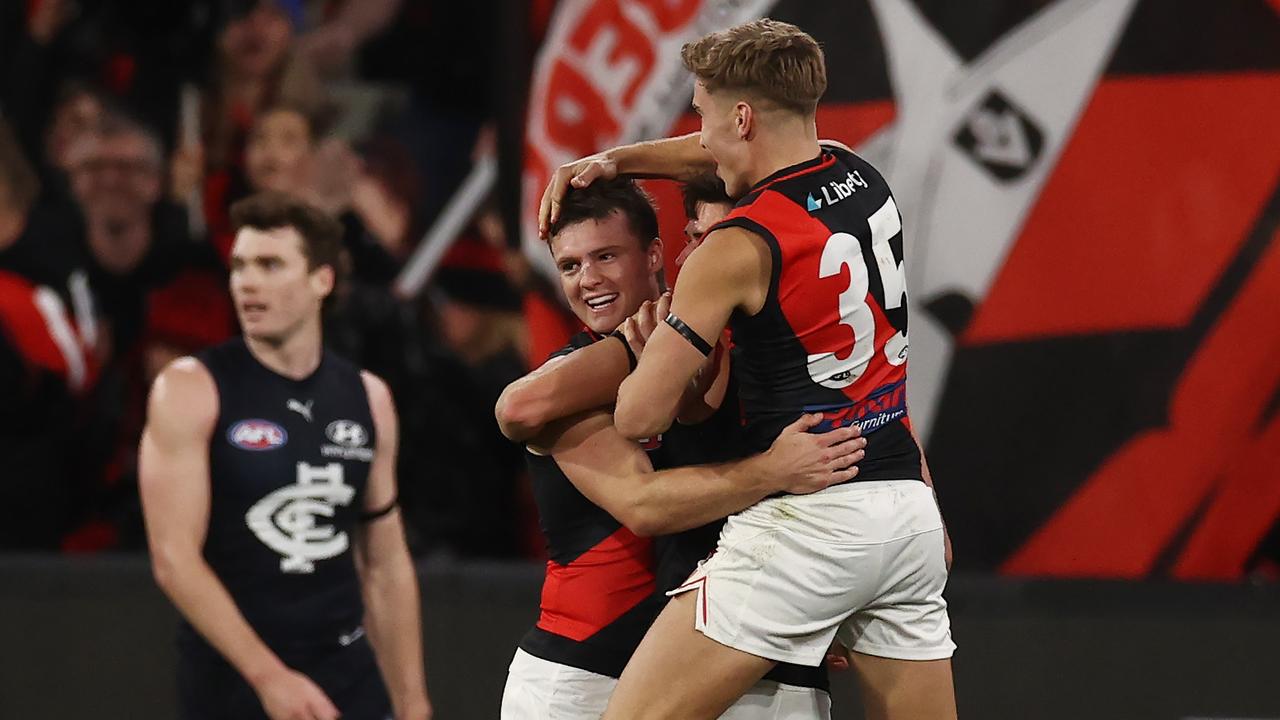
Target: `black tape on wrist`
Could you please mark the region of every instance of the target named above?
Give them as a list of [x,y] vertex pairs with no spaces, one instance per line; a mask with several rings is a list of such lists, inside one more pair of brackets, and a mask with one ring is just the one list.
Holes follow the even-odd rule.
[[673,313],[669,313],[665,320],[668,325],[674,329],[688,341],[694,347],[705,356],[710,356],[713,350],[713,346],[700,336]]
[[634,371],[638,364],[638,360],[623,331],[619,328],[608,336],[619,339],[627,354],[629,369]]

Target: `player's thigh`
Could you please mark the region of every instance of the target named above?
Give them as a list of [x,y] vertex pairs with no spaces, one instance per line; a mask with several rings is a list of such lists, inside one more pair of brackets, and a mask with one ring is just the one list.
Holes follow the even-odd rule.
[[501,720],[597,720],[603,713],[616,684],[617,679],[550,662],[518,649],[510,667],[501,705]]
[[880,657],[854,652],[852,656],[852,664],[857,674],[867,720],[954,720],[957,716],[950,659],[926,660],[905,660]]
[[831,699],[827,692],[819,689],[786,684],[768,680],[761,680],[754,685],[726,711],[720,716],[720,720],[831,720]]
[[696,629],[714,641],[762,658],[811,666],[820,664],[842,621],[875,595],[880,573],[880,548],[876,542],[849,542],[838,529],[851,525],[864,526],[868,507],[874,509],[878,502],[876,493],[840,489],[823,498],[791,497],[768,499],[728,519],[715,551],[677,591],[697,595]]
[[721,644],[695,630],[694,616],[699,594],[685,593],[672,599],[652,626],[625,669],[604,716],[605,720],[662,720],[669,719],[692,720],[717,718],[765,674],[773,666],[773,662]]
[[854,611],[841,625],[837,637],[843,645],[853,651],[884,658],[919,661],[947,659],[951,657],[956,647],[951,637],[949,615],[944,593],[948,577],[945,561],[943,531],[939,529],[885,543],[882,548],[882,583],[872,601]]

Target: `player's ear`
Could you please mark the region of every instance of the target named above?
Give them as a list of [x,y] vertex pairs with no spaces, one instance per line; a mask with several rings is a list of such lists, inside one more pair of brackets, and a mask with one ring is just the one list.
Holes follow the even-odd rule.
[[660,237],[654,237],[647,248],[646,254],[648,262],[648,268],[650,272],[654,272],[664,267],[664,247]]
[[313,290],[322,297],[327,297],[333,292],[336,282],[336,273],[331,265],[326,264],[316,267],[310,274],[310,282]]
[[735,122],[737,134],[740,140],[745,140],[751,138],[754,121],[754,114],[752,106],[744,101],[740,101],[735,106]]

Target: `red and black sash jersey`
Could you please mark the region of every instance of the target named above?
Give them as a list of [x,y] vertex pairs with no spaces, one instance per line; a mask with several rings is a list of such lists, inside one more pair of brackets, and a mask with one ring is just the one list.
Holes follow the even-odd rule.
[[[664,603],[655,583],[653,540],[637,536],[578,491],[552,457],[526,453],[541,529],[546,539],[549,557],[542,591],[540,619],[519,644],[522,650],[546,660],[617,678]],[[552,354],[552,358],[564,356],[601,338],[586,330],[572,337],[568,345]]]
[[729,321],[739,353],[736,369],[749,450],[756,453],[767,448],[783,428],[805,412],[823,412],[825,419],[815,433],[857,423],[869,441],[857,480],[922,479],[921,457],[909,430],[906,401],[907,343],[907,312],[901,219],[891,192],[878,171],[854,153],[826,147],[817,158],[781,170],[758,183],[715,228],[737,226],[757,234],[767,243],[772,255],[772,274],[767,298],[760,312],[750,316],[736,310]]
[[[664,593],[685,581],[698,562],[714,552],[723,520],[683,532],[654,539],[637,537],[578,491],[551,457],[526,453],[542,528],[549,552],[539,620],[521,642],[521,649],[542,659],[617,678],[667,599]],[[732,381],[723,406],[711,419],[694,426],[676,425],[660,436],[643,444],[655,469],[726,461],[743,456],[743,448]],[[794,685],[826,689],[829,683],[824,669],[780,664],[765,678]],[[551,357],[563,356],[602,338],[588,331],[576,335]]]

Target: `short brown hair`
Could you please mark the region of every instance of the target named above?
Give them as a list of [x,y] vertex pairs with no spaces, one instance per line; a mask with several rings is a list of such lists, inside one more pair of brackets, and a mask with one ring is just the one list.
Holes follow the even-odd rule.
[[313,270],[327,264],[338,274],[342,268],[341,264],[343,225],[323,211],[288,194],[277,192],[262,192],[239,201],[231,205],[230,214],[233,227],[236,232],[245,227],[261,230],[269,230],[288,227],[295,229],[303,239],[303,253],[307,260],[309,269]]
[[731,205],[735,202],[728,196],[722,179],[713,173],[705,173],[688,180],[681,188],[683,207],[687,220],[694,220],[697,216],[697,211],[699,203],[714,204],[727,204]]
[[652,200],[634,181],[626,178],[614,178],[609,180],[598,180],[583,188],[570,188],[561,202],[559,216],[550,228],[549,237],[555,237],[566,228],[587,220],[604,220],[616,211],[625,216],[629,228],[639,241],[642,248],[647,249],[659,233],[657,216]]
[[818,42],[794,25],[766,18],[709,34],[682,47],[681,55],[685,66],[712,92],[724,89],[748,92],[781,108],[805,115],[812,115],[827,86],[824,54]]

